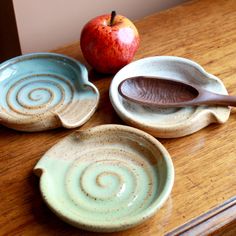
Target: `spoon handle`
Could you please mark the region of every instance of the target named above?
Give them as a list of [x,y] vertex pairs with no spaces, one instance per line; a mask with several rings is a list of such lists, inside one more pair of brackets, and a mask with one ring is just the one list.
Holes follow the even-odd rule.
[[203,91],[205,92],[200,93],[198,97],[199,98],[196,98],[195,102],[199,104],[214,105],[231,106],[236,106],[236,96],[223,95],[219,94],[218,94],[211,92]]

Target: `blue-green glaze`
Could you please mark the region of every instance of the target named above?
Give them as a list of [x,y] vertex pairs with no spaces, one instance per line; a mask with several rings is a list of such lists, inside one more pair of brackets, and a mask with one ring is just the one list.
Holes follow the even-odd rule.
[[40,188],[44,199],[50,208],[60,217],[64,220],[77,227],[94,231],[108,232],[122,230],[129,228],[140,223],[154,214],[162,205],[166,200],[172,188],[174,179],[174,171],[170,156],[163,146],[154,138],[143,132],[130,127],[118,125],[101,125],[86,131],[82,131],[68,136],[47,152],[40,160],[34,168],[36,174],[40,175]]
[[[35,53],[17,57],[5,62],[0,65],[0,121],[7,126],[20,130],[31,131],[36,131],[54,128],[60,126],[64,126],[68,128],[73,128],[78,126],[85,122],[92,114],[97,106],[99,95],[95,86],[88,81],[88,75],[87,70],[82,64],[75,60],[64,55],[52,53]],[[80,111],[73,110],[75,106],[81,104]],[[60,119],[63,116],[65,120]]]

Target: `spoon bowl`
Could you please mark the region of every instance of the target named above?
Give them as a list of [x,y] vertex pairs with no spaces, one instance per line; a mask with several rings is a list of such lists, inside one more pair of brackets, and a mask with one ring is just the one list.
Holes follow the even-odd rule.
[[121,96],[130,101],[144,105],[160,107],[182,107],[186,106],[209,105],[232,106],[236,106],[236,96],[232,96],[217,94],[201,88],[197,86],[175,80],[165,78],[150,76],[138,76],[134,77],[128,78],[119,83],[118,90]]

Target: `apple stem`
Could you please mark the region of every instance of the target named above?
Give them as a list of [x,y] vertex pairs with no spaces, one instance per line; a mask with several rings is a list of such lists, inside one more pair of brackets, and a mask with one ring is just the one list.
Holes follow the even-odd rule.
[[111,14],[110,25],[111,27],[114,23],[114,20],[116,15],[116,11],[112,11]]

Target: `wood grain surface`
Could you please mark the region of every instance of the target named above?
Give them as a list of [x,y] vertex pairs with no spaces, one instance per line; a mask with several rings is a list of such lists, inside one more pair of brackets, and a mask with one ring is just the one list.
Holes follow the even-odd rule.
[[[236,113],[234,108],[227,123],[220,125],[214,124],[192,135],[176,139],[160,139],[167,149],[172,157],[175,169],[175,184],[170,198],[156,215],[146,222],[139,226],[129,230],[107,235],[163,235],[220,205],[236,195]],[[209,72],[221,78],[231,95],[236,94],[236,0],[200,0],[189,2],[174,8],[145,18],[135,22],[141,37],[141,44],[134,60],[149,56],[162,55],[174,55],[189,58],[199,63]],[[45,152],[62,138],[74,131],[73,130],[59,129],[37,133],[29,133],[19,132],[0,126],[0,213],[0,235],[96,235],[74,228],[58,219],[45,205],[40,195],[38,178],[33,175],[32,170],[35,164]],[[101,124],[124,124],[117,116],[109,101],[109,86],[113,76],[99,75],[90,70],[90,79],[98,88],[101,94],[100,104],[96,112],[92,117],[81,129],[85,129]],[[81,54],[78,42],[55,51],[74,57],[86,64]],[[229,231],[224,227],[224,235],[236,235],[235,220],[235,214],[227,224],[231,226]],[[208,234],[206,229],[202,234]]]

